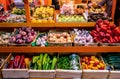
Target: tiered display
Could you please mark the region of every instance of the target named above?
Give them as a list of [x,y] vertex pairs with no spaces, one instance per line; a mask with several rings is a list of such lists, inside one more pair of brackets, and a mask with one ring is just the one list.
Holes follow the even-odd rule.
[[[0,72],[2,72],[2,77],[5,78],[73,78],[94,79],[99,79],[104,78],[115,79],[113,78],[119,79],[120,77],[115,75],[119,75],[119,54],[103,54],[101,55],[95,54],[101,51],[108,51],[113,52],[115,49],[118,53],[119,49],[120,43],[120,28],[115,26],[115,25],[108,22],[113,20],[112,19],[106,15],[104,17],[104,10],[96,8],[93,5],[93,8],[87,9],[82,5],[76,5],[76,7],[72,6],[68,4],[64,4],[61,8],[60,13],[56,14],[54,7],[48,6],[40,6],[33,9],[33,15],[31,12],[30,20],[31,18],[31,22],[27,21],[27,23],[21,23],[20,26],[13,24],[13,28],[15,26],[19,27],[18,28],[14,30],[15,31],[9,33],[7,32],[1,32],[0,37],[1,48],[0,51],[9,52],[13,52],[13,54],[9,56],[8,56],[6,60],[1,59],[0,64],[3,63],[2,67],[0,67]],[[25,16],[25,13],[23,9],[17,9],[10,12],[12,13],[7,13],[1,14],[0,22],[9,22],[5,24],[8,26],[7,24],[12,24],[12,21],[13,22],[18,25],[18,22],[26,22],[26,18],[28,19],[29,18]],[[88,24],[96,22],[97,21],[95,25],[95,29],[91,28],[86,28],[82,29],[79,27],[84,27],[88,22]],[[70,30],[68,27],[64,27],[64,24],[71,27]],[[24,52],[24,54],[16,54],[14,53],[19,53],[17,52]],[[58,29],[58,26],[62,27],[62,32],[61,29]],[[35,25],[35,27],[31,28],[27,26],[33,26]],[[83,52],[76,52],[77,50],[81,50]],[[5,51],[5,48],[10,48],[9,50],[7,49]],[[73,52],[72,50],[67,48],[73,48]],[[77,26],[72,24],[77,24],[79,24]],[[39,26],[43,28],[41,28],[37,29]],[[35,31],[33,28],[34,28],[38,30]],[[47,28],[51,26],[53,27],[51,28]],[[70,24],[74,25],[72,26],[68,24]],[[47,26],[48,27],[44,27],[44,25]],[[88,26],[86,27],[90,26],[92,25],[86,25]],[[113,50],[110,48],[114,48],[114,50]],[[80,25],[83,23],[83,26]],[[95,52],[90,52],[90,51],[94,51]],[[29,53],[30,54],[25,54],[25,53]],[[73,5],[75,4],[69,3]],[[74,27],[78,27],[77,29]],[[105,49],[105,48],[109,48],[109,49]],[[42,50],[42,52],[38,51]],[[60,52],[58,51],[62,51],[62,53]],[[5,23],[0,23],[3,24]],[[14,45],[16,46],[11,46]],[[108,46],[111,45],[113,46]],[[36,51],[35,53],[33,52]],[[43,53],[46,52],[48,53]],[[41,54],[36,54],[39,53]],[[117,74],[116,72],[117,69]]]

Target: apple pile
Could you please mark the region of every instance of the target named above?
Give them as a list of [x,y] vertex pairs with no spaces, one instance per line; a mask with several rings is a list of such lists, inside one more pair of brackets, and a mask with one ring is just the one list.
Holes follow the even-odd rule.
[[83,69],[97,70],[104,70],[105,68],[105,63],[104,65],[103,61],[99,60],[96,56],[85,56],[81,57],[81,64]]
[[113,23],[112,26],[108,20],[103,20],[99,19],[96,24],[95,26],[95,30],[93,30],[91,31],[91,35],[92,35],[95,42],[108,43],[120,43],[120,27],[116,27],[115,23],[114,25]]

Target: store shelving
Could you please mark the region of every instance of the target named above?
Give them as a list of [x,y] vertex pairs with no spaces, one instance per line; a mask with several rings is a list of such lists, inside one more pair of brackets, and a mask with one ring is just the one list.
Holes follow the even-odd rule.
[[114,52],[118,52],[119,54],[120,50],[120,48],[119,50],[120,46],[98,46],[100,47],[94,46],[89,46],[75,47],[61,47],[63,46],[59,47],[38,47],[24,46],[10,46],[8,47],[0,47],[0,53],[4,53],[2,52],[8,53],[12,52],[17,53],[21,53],[19,52],[24,53],[36,53],[49,52],[47,53],[51,52],[50,53],[56,52],[65,53],[75,52],[80,53],[90,53],[88,52],[97,53],[101,53]]
[[[0,46],[0,54],[13,53],[55,53],[55,52],[68,54],[71,53],[87,54],[92,53],[92,54],[101,53],[106,53],[115,52],[120,53],[120,46],[73,46],[65,47],[61,46],[57,47],[43,47],[35,46],[37,47],[27,46]],[[68,28],[85,27],[85,28],[89,27],[91,28],[95,26],[95,22],[87,22],[79,23],[81,22],[77,23],[79,22],[71,23],[31,23],[30,20],[30,15],[29,8],[28,4],[29,6],[28,0],[24,0],[25,2],[25,7],[27,14],[26,13],[27,21],[26,23],[0,23],[0,29],[3,28],[9,28],[20,27],[24,26],[42,28],[49,29],[50,27],[55,28]],[[114,11],[113,11],[112,15],[112,19],[114,17],[113,14],[114,16]],[[3,30],[7,30],[9,29],[5,29]],[[110,23],[113,24],[113,22]],[[36,79],[38,78],[33,78],[35,79]],[[114,6],[113,9],[115,8]],[[28,78],[31,79],[32,79],[32,78]]]

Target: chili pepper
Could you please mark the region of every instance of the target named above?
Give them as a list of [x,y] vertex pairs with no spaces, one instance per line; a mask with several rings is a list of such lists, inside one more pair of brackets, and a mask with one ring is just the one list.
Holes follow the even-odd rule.
[[20,60],[20,56],[18,54],[16,57],[15,55],[14,64],[14,68],[18,68],[18,67]]
[[21,68],[23,63],[25,63],[24,60],[24,55],[22,55],[21,58],[18,68]]
[[25,65],[26,67],[25,63],[22,63],[21,67],[19,68],[23,69],[26,68]]

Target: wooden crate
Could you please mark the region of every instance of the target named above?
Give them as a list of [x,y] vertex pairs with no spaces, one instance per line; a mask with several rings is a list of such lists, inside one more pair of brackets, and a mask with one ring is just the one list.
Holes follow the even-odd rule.
[[67,70],[57,69],[56,72],[56,77],[59,78],[81,78],[82,74],[82,70]]
[[12,56],[12,53],[6,61],[3,69],[2,68],[2,72],[3,78],[28,78],[29,76],[28,69],[7,69],[6,67],[7,63],[11,60]]
[[55,78],[55,70],[29,70],[29,77],[32,78]]
[[109,74],[109,71],[107,70],[83,70],[83,76],[82,74],[83,79],[107,79]]
[[4,67],[5,63],[7,60],[8,58],[9,60],[10,55],[11,56],[11,52],[9,55],[4,54],[0,56],[5,56],[6,58],[4,61],[5,62],[1,62],[3,63],[0,65],[0,79],[2,79],[2,68]]
[[[105,64],[105,66],[104,70],[89,70],[83,69],[83,71],[82,78],[85,79],[108,79],[109,73],[109,72],[110,71],[106,70],[106,66],[105,61],[104,63],[103,59],[100,54],[96,54],[95,56],[100,60],[103,61],[104,65]],[[90,56],[92,55],[87,55]],[[81,67],[82,67],[82,66],[81,65]]]
[[120,79],[120,71],[110,71],[110,74],[109,79]]

